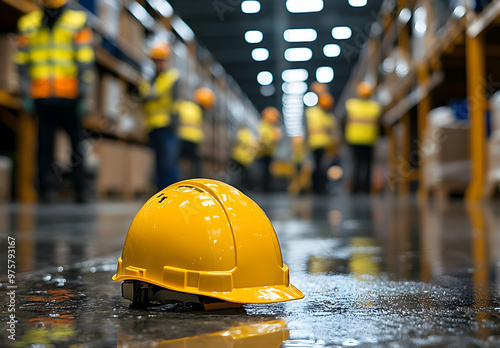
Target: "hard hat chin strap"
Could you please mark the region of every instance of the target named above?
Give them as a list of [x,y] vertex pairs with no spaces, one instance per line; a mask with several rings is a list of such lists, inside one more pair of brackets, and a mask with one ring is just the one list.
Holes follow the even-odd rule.
[[238,308],[242,307],[242,303],[234,303],[225,301],[210,297],[186,293],[166,289],[149,283],[132,280],[122,282],[122,297],[131,301],[133,306],[140,307],[145,307],[157,303],[161,304],[176,303],[189,303],[202,306],[204,310],[212,310],[234,308]]

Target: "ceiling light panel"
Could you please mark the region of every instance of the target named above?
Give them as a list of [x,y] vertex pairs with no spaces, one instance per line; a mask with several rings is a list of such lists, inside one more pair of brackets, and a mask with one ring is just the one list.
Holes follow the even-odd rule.
[[316,40],[317,38],[317,31],[311,28],[306,28],[304,29],[288,29],[284,31],[284,37],[285,41],[290,42],[311,42]]

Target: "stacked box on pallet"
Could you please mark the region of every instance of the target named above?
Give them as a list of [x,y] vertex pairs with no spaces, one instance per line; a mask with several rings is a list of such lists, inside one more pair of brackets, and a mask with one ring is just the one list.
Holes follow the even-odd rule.
[[102,196],[111,193],[123,194],[127,184],[128,178],[127,170],[128,166],[128,145],[125,143],[112,140],[103,139],[95,143],[94,147],[98,160],[97,183],[97,193]]
[[145,146],[131,145],[128,150],[128,168],[127,172],[128,176],[128,185],[132,194],[149,194],[154,187],[153,175],[154,157],[152,150]]
[[17,93],[19,90],[19,81],[16,64],[15,65],[14,57],[16,53],[16,35],[12,34],[0,34],[0,52],[2,52],[0,55],[0,90],[13,94]]
[[460,121],[455,119],[453,111],[448,107],[442,107],[433,110],[429,113],[428,122],[428,126],[424,135],[422,144],[419,144],[419,155],[422,162],[422,168],[424,176],[424,180],[423,184],[430,190],[441,190],[448,193],[451,192],[464,193],[468,185],[470,178],[469,134],[469,123],[466,121]]

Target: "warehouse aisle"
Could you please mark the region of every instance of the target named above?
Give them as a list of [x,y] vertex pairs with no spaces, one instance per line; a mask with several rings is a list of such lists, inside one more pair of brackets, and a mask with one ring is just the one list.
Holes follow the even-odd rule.
[[[254,197],[271,219],[281,243],[284,260],[289,266],[291,280],[306,296],[303,300],[269,305],[245,305],[243,309],[199,312],[188,306],[166,305],[145,309],[133,309],[121,298],[120,285],[111,280],[129,224],[142,203],[100,203],[83,207],[71,204],[48,206],[0,205],[0,248],[7,251],[7,234],[16,238],[16,344],[21,347],[32,344],[99,347],[168,347],[183,343],[192,346],[226,346],[299,347],[352,346],[406,347],[411,346],[498,346],[500,342],[500,239],[498,205],[465,206],[460,201],[424,204],[398,202],[392,197],[345,196],[329,197],[305,196],[299,199],[280,194]],[[4,299],[8,290],[6,263],[0,264],[0,291]],[[1,335],[0,346],[11,344],[6,335]],[[8,302],[2,301],[1,308],[6,314]]]

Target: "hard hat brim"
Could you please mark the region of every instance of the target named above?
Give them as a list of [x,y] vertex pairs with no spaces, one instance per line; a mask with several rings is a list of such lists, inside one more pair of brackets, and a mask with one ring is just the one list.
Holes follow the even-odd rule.
[[204,296],[215,298],[226,301],[236,303],[271,303],[288,301],[300,299],[304,297],[304,294],[297,288],[291,284],[287,285],[265,286],[259,287],[237,288],[227,292],[207,292],[194,288],[190,289],[189,287],[181,288],[173,287],[140,277],[136,277],[128,275],[118,276],[116,274],[111,278],[115,281],[136,280],[150,283],[170,290]]

